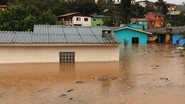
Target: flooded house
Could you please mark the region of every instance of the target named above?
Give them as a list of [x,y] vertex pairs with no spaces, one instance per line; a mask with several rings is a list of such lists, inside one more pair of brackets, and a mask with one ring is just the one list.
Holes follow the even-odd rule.
[[168,28],[155,28],[146,30],[149,32],[152,32],[156,37],[157,35],[156,42],[159,43],[170,43],[174,45],[181,46],[185,45],[185,26],[180,26],[182,27],[171,27],[170,32]]
[[149,38],[152,33],[150,32],[145,31],[141,29],[137,29],[132,27],[121,27],[118,29],[114,30],[114,32],[118,38],[121,42],[121,43],[125,45],[130,44],[143,44],[143,45],[147,44]]
[[120,42],[119,41],[108,27],[94,27],[72,26],[50,25],[35,25],[34,28],[33,32],[23,32],[1,31],[0,34],[0,63],[42,63],[53,62],[57,63],[76,62],[87,62],[114,61],[119,61],[119,46]]

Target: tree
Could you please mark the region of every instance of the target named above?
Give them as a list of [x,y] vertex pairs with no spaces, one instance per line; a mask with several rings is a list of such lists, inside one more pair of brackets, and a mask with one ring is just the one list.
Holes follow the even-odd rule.
[[9,1],[10,0],[0,0],[0,4],[7,4]]
[[6,11],[0,13],[0,30],[13,31],[29,31],[33,29],[34,24],[55,24],[56,20],[55,16],[53,15],[51,11],[47,11],[43,13],[43,12],[38,9],[38,8],[33,5],[24,5],[21,4],[17,5],[13,5],[9,7]]
[[43,24],[52,24],[52,25],[56,23],[56,18],[57,20],[56,16],[53,15],[51,10],[47,10],[49,11],[45,11],[45,12],[41,14],[40,23]]
[[131,12],[131,1],[133,0],[122,0],[121,3],[121,9],[120,13],[121,11],[122,22],[125,23],[129,23],[130,22]]
[[167,23],[169,23],[173,26],[184,26],[185,17],[182,13],[181,15],[177,15],[171,16],[168,18],[167,19]]
[[73,3],[74,12],[76,9],[76,11],[86,14],[99,13],[99,7],[95,4],[94,0],[75,0],[74,5]]
[[159,0],[156,2],[155,3],[157,7],[157,8],[160,12],[161,13],[165,15],[166,15],[168,11],[167,8],[166,2],[163,1],[165,0]]
[[130,14],[132,18],[137,18],[135,17],[139,18],[142,18],[146,13],[145,12],[145,8],[144,8],[137,3],[138,4],[132,4],[131,7],[131,14]]

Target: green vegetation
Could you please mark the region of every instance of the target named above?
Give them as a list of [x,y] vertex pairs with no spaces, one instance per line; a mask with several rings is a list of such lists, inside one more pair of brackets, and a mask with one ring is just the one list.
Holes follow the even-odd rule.
[[29,5],[25,6],[25,5],[20,4],[18,5],[14,5],[10,6],[7,10],[1,13],[0,14],[0,30],[4,30],[9,31],[9,30],[16,31],[29,31],[33,29],[33,25],[36,24],[55,24],[56,20],[56,18],[51,11],[51,10],[44,11],[40,11],[37,7],[33,5]]
[[[119,24],[124,23],[128,23],[130,22],[130,18],[142,18],[146,13],[151,12],[159,12],[163,14],[167,14],[167,7],[166,2],[162,1],[164,0],[159,0],[153,4],[153,3],[148,2],[147,6],[144,8],[142,7],[138,4],[130,4],[135,0],[122,0],[121,4],[119,4],[115,5],[112,1],[113,0],[100,0],[96,5],[94,1],[95,0],[72,0],[67,2],[64,0],[0,0],[0,4],[7,4],[8,6],[7,10],[3,12],[0,13],[0,30],[24,31],[30,31],[33,29],[33,25],[36,24],[57,24],[57,18],[55,17],[61,14],[72,12],[79,12],[87,14],[91,14],[95,13],[110,16],[113,18],[108,20],[104,19],[104,25],[111,26],[119,26]],[[166,16],[166,23],[170,23],[174,26],[180,26],[184,25],[185,17],[185,16],[182,12],[182,14],[178,16]],[[185,8],[185,3],[184,3],[181,8]]]

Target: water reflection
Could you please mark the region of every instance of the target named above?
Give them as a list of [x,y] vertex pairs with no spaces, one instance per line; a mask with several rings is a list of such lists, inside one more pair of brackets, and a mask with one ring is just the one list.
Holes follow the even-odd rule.
[[[8,64],[0,65],[0,99],[2,91],[7,96],[0,100],[0,103],[5,104],[14,104],[9,100],[15,101],[16,99],[20,99],[17,104],[30,104],[34,103],[29,99],[35,99],[35,103],[39,104],[43,104],[43,101],[49,102],[45,104],[60,104],[71,103],[69,102],[62,102],[66,100],[57,96],[63,94],[67,94],[66,98],[71,97],[75,97],[81,100],[76,104],[106,104],[110,102],[105,102],[107,97],[112,100],[116,99],[116,101],[124,100],[118,96],[125,94],[130,97],[125,97],[128,104],[145,104],[140,99],[148,98],[147,102],[151,99],[158,101],[161,97],[165,99],[167,94],[169,99],[185,96],[180,93],[185,91],[183,86],[185,85],[184,78],[185,80],[185,61],[183,57],[179,57],[179,53],[175,49],[170,46],[166,45],[151,44],[147,46],[140,46],[136,45],[130,46],[120,46],[121,62],[98,62],[76,63],[66,63],[62,64],[56,63],[30,64]],[[69,94],[66,91],[70,89],[74,89],[75,90]],[[81,81],[85,83],[76,83],[77,81]],[[182,98],[180,104],[184,104]],[[100,103],[100,99],[105,99]],[[166,78],[169,80],[162,80]],[[164,92],[165,96],[162,95]],[[141,96],[138,96],[139,93]],[[145,95],[143,96],[143,92]],[[49,100],[54,99],[51,101]],[[88,101],[91,100],[92,102]],[[86,101],[88,102],[81,102]],[[171,103],[174,104],[175,102]]]

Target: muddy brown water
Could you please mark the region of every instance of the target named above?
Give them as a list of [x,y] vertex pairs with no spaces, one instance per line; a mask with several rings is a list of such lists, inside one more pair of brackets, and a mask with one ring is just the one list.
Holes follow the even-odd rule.
[[185,104],[185,58],[180,56],[185,53],[185,52],[182,52],[169,45],[163,45],[151,44],[147,46],[140,46],[134,45],[125,47],[120,49],[121,55],[121,62],[100,62],[86,63],[64,64],[53,63],[33,64],[6,64],[0,65],[0,104]]

